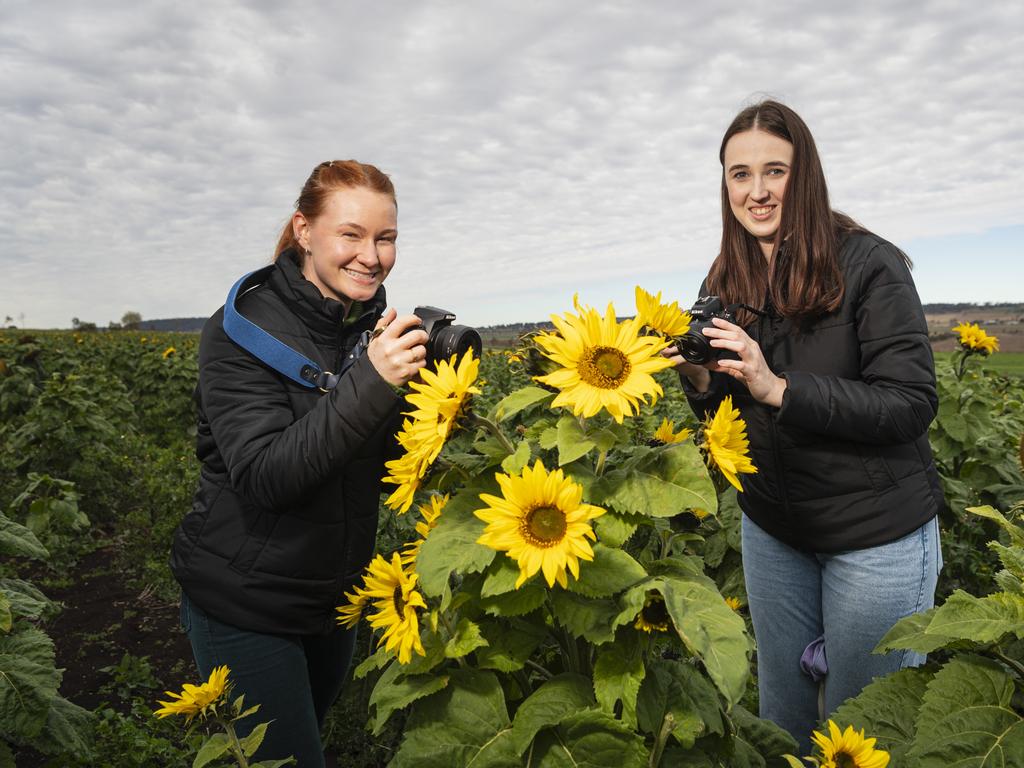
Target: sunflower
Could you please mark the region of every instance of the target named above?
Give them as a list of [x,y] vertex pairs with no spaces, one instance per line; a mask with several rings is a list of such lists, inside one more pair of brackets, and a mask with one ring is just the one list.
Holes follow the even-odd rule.
[[706,450],[712,462],[738,491],[743,492],[737,475],[743,473],[756,473],[757,469],[748,456],[748,440],[745,433],[746,425],[738,409],[733,409],[731,396],[727,396],[723,400],[713,418],[707,418],[704,427],[702,448]]
[[361,617],[368,600],[365,594],[361,588],[357,587],[352,593],[345,593],[345,598],[349,601],[344,605],[336,608],[338,615],[335,620],[344,627],[349,628],[355,627]]
[[670,619],[663,597],[658,592],[650,592],[645,599],[644,606],[637,615],[634,625],[635,628],[649,633],[660,632],[667,632],[669,627]]
[[435,494],[431,496],[429,504],[419,505],[418,510],[423,519],[415,525],[415,530],[421,537],[414,542],[407,544],[401,554],[401,561],[403,565],[413,568],[420,549],[432,529],[436,526],[442,511],[449,499],[449,495],[440,496]]
[[664,445],[672,444],[682,442],[688,439],[692,433],[688,428],[681,428],[679,432],[674,432],[674,422],[665,417],[653,436],[654,440]]
[[169,701],[157,701],[162,707],[153,713],[162,718],[175,714],[186,715],[186,723],[198,714],[207,714],[208,709],[219,701],[227,692],[229,688],[227,677],[230,671],[227,666],[220,666],[213,669],[207,681],[199,685],[184,684],[182,692],[178,694],[168,691],[164,692],[173,699]]
[[471,349],[467,351],[457,364],[454,359],[439,362],[435,372],[424,368],[421,373],[422,382],[410,382],[409,386],[413,391],[405,399],[415,410],[409,411],[397,438],[399,444],[405,451],[403,456],[386,464],[389,473],[382,481],[398,486],[385,502],[388,507],[404,513],[409,509],[420,483],[464,413],[470,394],[480,394],[480,389],[473,385],[478,376],[479,360],[475,358]]
[[838,726],[830,719],[828,723],[829,737],[817,731],[810,737],[820,751],[821,768],[884,768],[889,764],[890,756],[888,752],[874,749],[876,738],[865,738],[863,729],[856,733],[852,725],[848,725],[845,731],[841,733]]
[[604,409],[620,424],[624,417],[638,412],[639,404],[651,396],[652,405],[663,390],[650,374],[671,366],[670,362],[658,353],[667,343],[658,337],[639,335],[641,322],[637,317],[618,324],[613,306],[609,304],[603,320],[595,309],[581,306],[576,301],[577,315],[550,316],[559,334],[541,333],[535,339],[547,358],[563,367],[541,376],[535,376],[536,380],[561,390],[551,407],[571,406],[575,414],[589,417]]
[[520,573],[515,585],[517,589],[529,578],[541,570],[550,588],[557,581],[563,588],[567,586],[566,567],[576,579],[579,575],[579,560],[592,561],[593,551],[587,539],[597,540],[589,521],[603,514],[605,510],[582,502],[582,487],[565,476],[561,468],[548,472],[538,458],[532,469],[528,465],[518,476],[495,474],[503,496],[480,494],[480,498],[488,507],[473,511],[476,516],[488,524],[478,542],[498,551],[503,551],[518,563]]
[[739,611],[741,606],[739,598],[733,596],[729,596],[724,598],[724,602],[734,611]]
[[385,629],[380,641],[388,651],[397,652],[399,664],[408,664],[414,650],[422,657],[425,653],[420,637],[417,609],[426,609],[426,604],[421,594],[416,590],[417,574],[403,570],[399,553],[394,552],[389,563],[382,555],[377,555],[368,567],[365,577],[365,586],[361,591],[364,598],[377,612],[368,616],[368,621],[374,629]]
[[975,323],[971,324],[960,323],[951,330],[959,335],[959,344],[963,350],[984,355],[989,355],[998,350],[998,338],[988,334]]
[[677,302],[666,305],[661,303],[661,292],[652,296],[637,285],[635,291],[637,315],[643,325],[663,335],[670,337],[676,337],[684,335],[688,332],[692,318],[687,311],[681,310]]
[[163,351],[162,356],[163,359],[166,359],[176,353],[176,350],[173,346],[169,346]]

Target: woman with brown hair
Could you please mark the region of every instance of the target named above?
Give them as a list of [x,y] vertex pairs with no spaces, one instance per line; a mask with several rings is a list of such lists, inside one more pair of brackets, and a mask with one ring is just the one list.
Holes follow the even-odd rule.
[[760,714],[784,727],[807,749],[814,724],[878,676],[924,660],[910,651],[875,656],[871,651],[898,618],[930,608],[941,563],[936,515],[944,502],[926,434],[937,408],[934,367],[924,316],[903,252],[831,208],[823,170],[809,129],[792,109],[769,99],[740,111],[721,142],[723,231],[720,251],[700,291],[739,307],[735,324],[718,317],[703,332],[718,357],[700,365],[685,361],[675,347],[665,351],[675,361],[692,408],[702,418],[730,396],[746,422],[756,474],[744,475],[741,495],[744,574],[756,639]]
[[[202,676],[226,664],[237,693],[261,708],[248,724],[272,721],[257,757],[266,760],[296,756],[300,767],[324,765],[319,729],[328,709],[338,695],[352,655],[355,631],[338,628],[334,611],[359,579],[373,552],[384,461],[396,430],[400,399],[394,388],[405,384],[425,365],[425,336],[415,315],[400,316],[388,309],[382,284],[396,260],[397,212],[393,183],[374,166],[346,160],[318,164],[307,180],[276,247],[274,267],[264,281],[215,313],[203,328],[199,354],[197,454],[203,466],[192,509],[175,532],[170,566],[182,587],[182,620]],[[343,376],[327,376],[312,386],[276,370],[235,342],[225,329],[226,310],[254,324],[325,372],[347,369]],[[372,338],[362,355],[351,354],[358,341]]]

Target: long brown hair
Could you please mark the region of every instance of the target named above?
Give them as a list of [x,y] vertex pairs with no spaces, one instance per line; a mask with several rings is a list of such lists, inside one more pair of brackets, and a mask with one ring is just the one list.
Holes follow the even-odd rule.
[[[295,205],[296,211],[301,212],[308,221],[312,221],[321,215],[331,193],[340,189],[363,187],[387,195],[397,205],[394,187],[388,176],[372,165],[361,163],[353,160],[323,162],[316,166],[303,186]],[[287,249],[294,248],[299,265],[302,266],[304,253],[294,236],[291,216],[283,227],[274,251],[274,261]]]
[[[826,181],[814,140],[804,121],[790,108],[773,100],[764,100],[741,111],[732,122],[721,141],[720,157],[723,167],[721,191],[723,225],[720,251],[708,274],[707,292],[719,295],[726,304],[742,302],[760,309],[768,296],[777,313],[800,320],[836,310],[842,302],[844,287],[838,256],[841,240],[847,232],[863,230],[854,220],[830,207]],[[726,181],[724,158],[726,144],[737,133],[759,129],[793,145],[793,158],[784,194],[781,219],[770,261],[766,260],[756,238],[745,229],[732,212]],[[754,318],[744,311],[739,318],[745,324]]]

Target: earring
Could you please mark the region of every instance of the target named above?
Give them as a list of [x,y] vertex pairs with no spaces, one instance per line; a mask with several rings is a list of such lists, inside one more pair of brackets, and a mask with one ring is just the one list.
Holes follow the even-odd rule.
[[306,257],[310,257],[311,255],[311,250],[307,249],[305,249],[305,255]]

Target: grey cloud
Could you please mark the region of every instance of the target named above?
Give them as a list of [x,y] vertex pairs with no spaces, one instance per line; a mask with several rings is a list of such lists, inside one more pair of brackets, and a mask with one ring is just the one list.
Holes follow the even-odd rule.
[[778,2],[770,7],[686,8],[672,2],[280,3],[77,4],[6,4],[0,15],[0,97],[6,149],[0,169],[0,225],[9,238],[0,255],[0,312],[21,307],[39,325],[66,325],[72,315],[104,322],[133,307],[148,317],[210,313],[238,274],[265,262],[304,178],[315,163],[332,157],[358,157],[393,174],[400,201],[400,261],[388,284],[396,304],[456,302],[479,305],[477,323],[515,319],[488,315],[484,295],[514,311],[517,297],[536,304],[548,295],[556,312],[577,286],[643,282],[706,269],[714,253],[720,228],[718,143],[735,110],[764,93],[785,99],[806,118],[820,146],[835,203],[893,240],[1022,223],[1007,164],[1024,155],[1024,94],[1013,73],[1024,70],[1024,19],[1016,4]]

